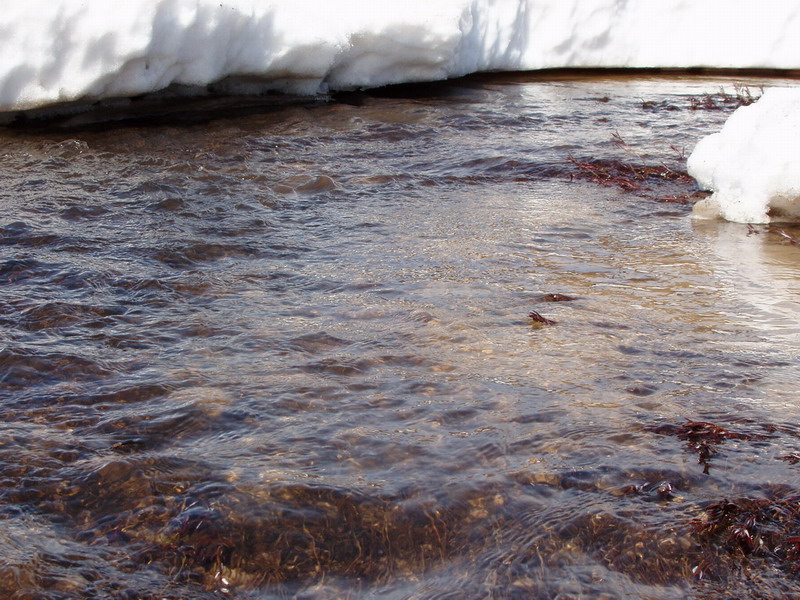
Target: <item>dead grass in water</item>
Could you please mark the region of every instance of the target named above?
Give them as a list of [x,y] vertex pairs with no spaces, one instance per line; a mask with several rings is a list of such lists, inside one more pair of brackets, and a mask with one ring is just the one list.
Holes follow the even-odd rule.
[[[764,570],[778,569],[794,579],[800,572],[800,493],[789,485],[777,484],[763,488],[764,497],[727,497],[700,503],[698,515],[688,521],[688,525],[697,544],[696,563],[692,568],[692,575],[699,581],[710,580],[723,581],[738,570],[756,576]],[[763,443],[778,437],[781,432],[779,428],[770,424],[761,424],[756,428],[762,431],[735,431],[714,423],[686,419],[684,423],[646,427],[645,430],[660,435],[672,436],[685,442],[686,451],[696,454],[705,474],[709,474],[713,457],[722,454],[721,447],[729,441]],[[800,453],[793,452],[777,458],[792,465],[800,463]]]
[[699,110],[708,111],[733,110],[740,107],[752,104],[758,100],[763,93],[763,88],[759,88],[759,91],[755,93],[747,86],[737,84],[733,86],[733,93],[721,88],[715,93],[706,93],[699,95],[688,96],[686,105],[677,104],[666,101],[642,100],[641,106],[644,110],[656,112],[663,111],[678,111],[686,109],[695,111]]
[[[629,159],[605,158],[580,159],[570,155],[567,161],[576,168],[570,174],[570,178],[587,180],[600,185],[618,188],[626,193],[632,193],[640,197],[655,199],[661,202],[667,202],[685,205],[689,200],[698,196],[696,191],[670,195],[659,195],[655,188],[666,183],[673,183],[682,187],[693,185],[693,180],[684,169],[669,165],[664,162],[650,163],[632,149],[616,130],[612,135],[613,144],[622,150]],[[686,155],[682,149],[673,148],[680,164],[685,164]]]
[[[668,195],[659,195],[655,188],[665,182],[694,187],[694,181],[685,170],[687,156],[684,149],[671,147],[676,154],[676,162],[672,167],[665,162],[651,163],[631,148],[618,132],[614,131],[611,135],[613,144],[624,152],[626,159],[610,158],[580,158],[570,155],[567,161],[576,168],[569,174],[573,178],[587,180],[600,185],[618,188],[624,192],[664,202],[686,205],[691,201],[707,197],[707,193],[694,190]],[[763,92],[763,88],[757,93],[753,93],[748,86],[735,85],[732,93],[722,88],[717,92],[688,97],[688,105],[682,106],[664,100],[660,102],[649,100],[643,100],[641,105],[644,110],[655,111],[704,110],[708,111],[727,110],[731,111],[756,102]]]

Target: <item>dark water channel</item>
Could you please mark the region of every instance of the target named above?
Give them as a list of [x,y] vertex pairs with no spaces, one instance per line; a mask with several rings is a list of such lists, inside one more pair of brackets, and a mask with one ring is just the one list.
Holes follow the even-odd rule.
[[[411,92],[343,97],[340,101],[180,125],[129,123],[84,129],[0,129],[0,599],[433,598],[779,598],[800,596],[799,436],[800,249],[772,229],[691,221],[694,186],[679,175],[697,139],[718,129],[733,109],[734,77],[580,77],[574,76],[478,78]],[[555,324],[535,322],[532,310]],[[763,80],[745,80],[755,92]]]

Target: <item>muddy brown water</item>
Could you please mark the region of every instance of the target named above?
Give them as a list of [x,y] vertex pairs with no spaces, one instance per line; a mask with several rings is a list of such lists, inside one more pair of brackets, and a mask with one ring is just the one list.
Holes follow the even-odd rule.
[[[800,248],[772,229],[692,221],[693,183],[657,174],[679,173],[696,140],[718,129],[733,109],[736,82],[754,91],[781,81],[728,76],[551,76],[484,77],[310,105],[293,105],[173,124],[133,121],[88,128],[0,129],[0,558],[0,599],[415,598],[780,598],[800,595],[798,493],[800,301]],[[585,165],[616,165],[617,184],[627,165],[657,167],[632,187],[603,183]]]

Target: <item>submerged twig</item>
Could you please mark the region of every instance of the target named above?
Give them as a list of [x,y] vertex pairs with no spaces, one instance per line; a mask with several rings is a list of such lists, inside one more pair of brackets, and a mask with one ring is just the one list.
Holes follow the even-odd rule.
[[662,435],[671,435],[685,441],[687,450],[698,455],[698,463],[703,465],[703,472],[708,475],[710,471],[710,459],[718,453],[717,446],[730,439],[750,441],[764,439],[763,435],[734,432],[712,423],[687,419],[682,425],[667,424],[656,426],[645,427],[646,430]]
[[611,133],[614,145],[624,150],[628,154],[637,158],[637,164],[626,161],[615,159],[602,159],[580,160],[571,155],[567,159],[579,169],[575,177],[586,179],[599,184],[619,187],[627,192],[642,192],[651,190],[644,184],[655,180],[685,182],[692,181],[685,171],[680,171],[672,168],[662,162],[656,165],[646,164],[646,159],[631,148],[618,131]]
[[800,245],[800,239],[793,235],[787,232],[784,229],[772,227],[774,228],[770,228],[770,231],[774,232],[788,240],[791,244],[796,245]]
[[556,321],[544,317],[539,313],[535,311],[531,311],[528,316],[536,323],[543,325],[555,325]]

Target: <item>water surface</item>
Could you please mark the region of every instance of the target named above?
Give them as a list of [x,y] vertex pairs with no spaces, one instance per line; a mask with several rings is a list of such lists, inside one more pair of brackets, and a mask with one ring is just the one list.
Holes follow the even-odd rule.
[[[130,121],[90,127],[13,129],[0,131],[0,284],[0,556],[0,598],[78,598],[776,598],[799,594],[797,533],[798,429],[800,249],[773,230],[690,219],[695,187],[679,175],[695,141],[719,128],[736,104],[717,91],[735,92],[733,77],[583,77],[485,76],[416,90],[345,96],[334,102],[281,107],[179,123]],[[586,165],[649,166],[655,173],[633,188],[599,183]],[[744,80],[755,93],[764,80]],[[533,310],[553,324],[531,320]]]

